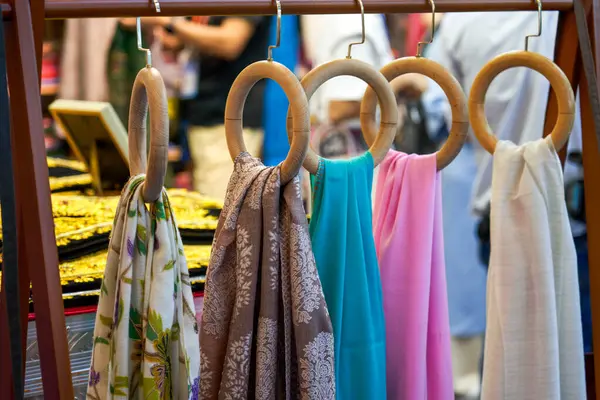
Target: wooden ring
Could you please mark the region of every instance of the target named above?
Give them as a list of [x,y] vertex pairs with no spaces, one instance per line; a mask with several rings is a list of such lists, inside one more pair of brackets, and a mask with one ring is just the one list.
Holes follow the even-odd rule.
[[540,54],[527,51],[516,51],[499,55],[485,65],[476,77],[470,90],[469,105],[470,122],[475,135],[479,142],[489,153],[493,154],[498,140],[493,134],[486,118],[484,105],[486,92],[494,78],[502,72],[513,67],[526,67],[541,73],[549,82],[556,95],[558,106],[558,117],[555,125],[550,135],[555,148],[558,152],[567,142],[574,123],[575,113],[575,97],[570,82],[564,73],[554,62]]
[[[128,132],[129,163],[131,176],[146,173],[146,178],[142,188],[142,194],[144,202],[154,202],[160,198],[164,184],[168,161],[168,137],[169,125],[167,95],[165,86],[161,75],[157,69],[147,66],[138,72],[133,86],[129,111]],[[150,115],[150,141],[149,156],[147,161],[147,151],[146,124],[149,109]]]
[[231,88],[227,99],[225,111],[225,131],[228,148],[233,161],[241,153],[247,151],[243,140],[242,123],[244,104],[251,89],[259,80],[266,78],[272,79],[280,85],[288,98],[294,119],[293,132],[290,151],[281,165],[281,183],[285,184],[291,180],[298,174],[305,157],[309,142],[310,120],[307,97],[296,75],[282,64],[272,61],[259,61],[248,66],[238,75]]
[[[301,80],[301,84],[309,99],[322,84],[335,77],[344,75],[357,77],[369,84],[377,95],[381,104],[382,113],[380,130],[376,138],[370,146],[369,151],[373,157],[375,167],[384,159],[393,142],[398,122],[398,113],[395,96],[384,76],[370,65],[362,61],[353,59],[339,59],[323,64],[312,70]],[[309,146],[303,166],[313,175],[317,173],[319,162],[319,157]],[[290,130],[291,124],[296,122],[295,116],[291,115],[288,109],[287,129],[288,135],[293,137]]]
[[[440,150],[436,152],[436,163],[438,171],[444,168],[453,161],[460,151],[467,137],[469,127],[466,97],[458,81],[440,64],[427,58],[405,57],[394,61],[383,67],[380,71],[389,81],[408,73],[418,73],[428,77],[438,83],[448,98],[451,107],[452,123],[448,138]],[[372,88],[367,88],[361,104],[361,127],[368,145],[374,141],[376,129],[375,123],[376,101]]]

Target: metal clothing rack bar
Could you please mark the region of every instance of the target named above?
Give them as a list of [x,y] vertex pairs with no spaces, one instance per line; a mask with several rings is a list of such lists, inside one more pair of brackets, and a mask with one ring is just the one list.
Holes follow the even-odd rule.
[[[147,16],[152,15],[154,10],[148,7],[147,0],[45,0],[45,17],[51,19]],[[276,14],[274,2],[267,0],[162,0],[161,5],[161,15],[167,16],[188,15],[229,15],[233,14],[244,15],[261,14],[265,15]],[[484,1],[478,0],[437,0],[436,7],[439,12],[492,11],[507,11],[532,10],[532,2],[527,0],[513,0],[509,1],[495,0]],[[288,0],[282,10],[284,14],[324,14],[333,13],[340,14],[357,12],[356,3],[350,0]],[[411,13],[428,12],[430,7],[426,2],[419,0],[407,0],[403,2],[386,0],[364,0],[365,13]],[[572,8],[573,0],[545,0],[544,10],[566,11]],[[8,3],[0,4],[4,19],[12,18],[12,9]]]
[[[45,399],[74,399],[69,363],[69,357],[50,199],[49,183],[43,136],[40,91],[40,72],[44,19],[150,16],[156,15],[150,0],[0,0],[0,10],[5,23],[8,77],[13,128],[12,132],[19,225],[18,238],[21,310],[28,310],[30,283],[33,295]],[[586,86],[582,66],[572,0],[543,0],[544,10],[561,10],[555,56],[556,62],[566,73],[574,88],[581,87],[585,185],[587,209],[590,276],[594,330],[594,348],[600,349],[600,207],[600,160],[589,99],[589,90]],[[161,16],[190,15],[272,15],[276,13],[275,1],[270,0],[161,0]],[[439,12],[499,11],[536,10],[535,0],[436,0],[436,7]],[[283,12],[287,14],[322,14],[359,13],[355,0],[283,0]],[[6,312],[0,291],[0,400],[18,398],[12,391],[6,324]],[[428,0],[362,0],[367,13],[401,13],[430,12]],[[600,71],[599,57],[600,45],[600,0],[582,0],[587,16],[588,28],[595,54],[597,76]],[[600,385],[600,356],[594,358],[588,370],[588,397],[600,399],[593,390]],[[556,99],[550,94],[546,116],[545,135],[552,127],[557,115]],[[26,322],[23,326],[23,339],[26,334]]]
[[[148,0],[46,0],[46,18],[104,17],[131,16],[146,16],[154,14],[154,10],[148,6]],[[240,15],[263,14],[267,15],[276,14],[275,1],[268,0],[161,0],[161,15],[171,16],[182,15],[225,15],[236,14]],[[499,0],[436,0],[436,6],[437,12],[534,10],[531,0],[511,0],[507,1]],[[286,14],[323,14],[334,13],[338,14],[358,12],[357,3],[352,0],[286,0],[282,5],[282,12]],[[363,0],[365,12],[370,13],[417,13],[430,11],[430,6],[427,1],[419,0]],[[564,11],[572,8],[572,0],[544,0],[544,10],[555,10]]]

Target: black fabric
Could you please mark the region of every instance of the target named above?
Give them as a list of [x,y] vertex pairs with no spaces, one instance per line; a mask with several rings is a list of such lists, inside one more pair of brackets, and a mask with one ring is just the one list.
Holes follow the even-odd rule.
[[[190,125],[207,127],[223,124],[226,100],[231,86],[236,78],[243,69],[254,62],[266,59],[267,54],[270,24],[270,17],[262,16],[255,17],[234,17],[243,18],[254,24],[255,30],[246,47],[237,59],[230,61],[200,54],[200,61],[198,87],[197,97],[190,103],[187,110]],[[244,108],[244,126],[251,128],[262,128],[263,99],[264,95],[265,83],[263,79],[255,85],[249,95]],[[220,26],[228,17],[210,17],[209,26]]]
[[17,217],[15,195],[15,183],[13,173],[10,120],[10,112],[8,92],[4,30],[2,19],[0,17],[0,201],[2,212],[3,252],[2,278],[4,282],[4,299],[6,304],[12,366],[13,387],[15,399],[23,399],[24,395],[23,378],[23,353],[21,331],[22,324],[20,310],[17,234]]
[[479,255],[480,261],[485,267],[487,269],[489,263],[489,259],[491,246],[491,229],[490,208],[490,204],[488,206],[476,227],[476,233],[479,240]]
[[[566,185],[565,190],[565,194],[567,209],[569,216],[576,221],[584,223],[586,222],[585,207],[585,193],[584,180],[581,178],[570,181]],[[568,155],[568,161],[576,165],[581,168],[583,166],[582,153],[578,152],[573,152]]]
[[402,99],[401,100],[405,108],[404,124],[398,132],[394,141],[395,149],[410,154],[414,153],[419,154],[431,154],[437,150],[437,144],[431,140],[427,132],[425,121],[426,114],[422,103],[419,99],[418,101]]

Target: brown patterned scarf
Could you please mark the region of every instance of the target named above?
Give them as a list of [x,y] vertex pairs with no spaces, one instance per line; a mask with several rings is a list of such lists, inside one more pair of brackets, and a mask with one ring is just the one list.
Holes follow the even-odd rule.
[[201,334],[201,399],[335,399],[334,349],[332,329],[313,255],[304,209],[302,205],[298,178],[281,188],[279,167],[267,168],[257,159],[243,153],[237,158],[216,232],[207,278]]

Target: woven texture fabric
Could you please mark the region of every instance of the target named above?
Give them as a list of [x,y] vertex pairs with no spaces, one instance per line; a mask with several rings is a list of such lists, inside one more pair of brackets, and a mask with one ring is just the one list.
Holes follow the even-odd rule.
[[319,170],[312,183],[314,200],[310,228],[311,237],[317,266],[322,283],[334,330],[336,386],[339,399],[386,399],[386,373],[385,326],[380,278],[372,231],[371,192],[373,172],[373,158],[367,151],[364,155],[348,160],[321,160]]
[[451,347],[444,256],[441,190],[441,181],[437,168],[435,155],[409,155],[391,150],[380,166],[374,210],[374,234],[381,274],[386,324],[387,374],[388,400],[418,400],[423,399],[454,400],[452,373]]
[[487,324],[485,342],[482,400],[542,399],[553,400],[577,400],[586,398],[585,377],[576,254],[565,203],[562,169],[559,159],[549,137],[519,146],[507,141],[499,141],[494,154],[491,211],[491,250],[487,289]]
[[236,160],[216,233],[207,277],[201,333],[201,399],[335,399],[334,353],[332,328],[312,250],[305,213],[302,204],[298,177],[286,185],[280,185],[280,167],[267,168],[258,160],[243,152]]
[[166,191],[158,201],[147,205],[142,198],[142,190],[145,177],[141,175],[131,178],[124,190],[119,203],[109,246],[109,253],[100,296],[94,332],[94,344],[87,395],[91,399],[135,398],[140,399],[197,399],[199,390],[199,375],[200,363],[198,329],[188,271],[181,240]]

